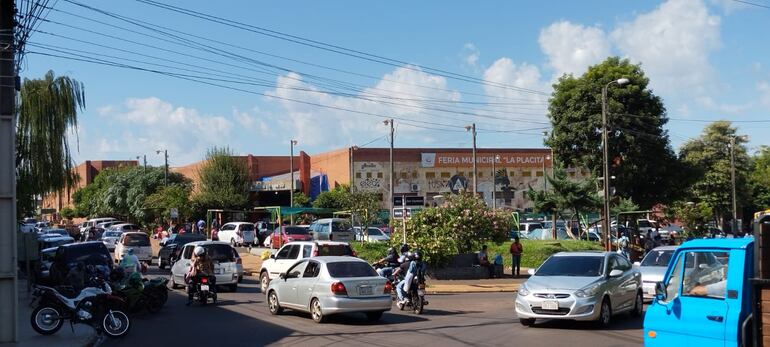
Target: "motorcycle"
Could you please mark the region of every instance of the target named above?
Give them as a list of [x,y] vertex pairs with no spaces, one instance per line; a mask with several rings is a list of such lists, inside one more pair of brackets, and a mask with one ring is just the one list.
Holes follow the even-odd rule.
[[[389,266],[394,269],[388,276],[384,276],[394,290],[391,291],[392,301],[396,301],[397,299],[395,288],[402,278],[403,280],[403,275],[399,275],[395,276],[393,275],[393,271],[395,271],[395,267]],[[390,267],[385,264],[377,262],[378,263],[372,263],[371,265],[375,270],[379,270],[388,267]]]
[[137,273],[132,273],[127,280],[123,278],[125,276],[119,271],[113,271],[110,278],[113,286],[116,288],[115,293],[126,301],[129,313],[136,313],[145,309],[151,313],[157,313],[164,305],[168,298],[168,291],[167,287],[168,279],[160,277],[150,280],[143,278]]
[[91,325],[99,334],[103,333],[112,338],[124,337],[128,332],[130,327],[130,319],[124,310],[126,305],[125,301],[112,293],[110,286],[104,280],[100,280],[77,293],[70,287],[58,287],[34,286],[32,306],[36,306],[31,315],[31,325],[36,332],[42,335],[51,335],[55,333],[62,327],[64,320],[69,320],[71,325],[82,323]]
[[420,314],[423,312],[424,306],[428,305],[428,301],[424,298],[426,294],[425,289],[425,283],[423,271],[419,271],[417,275],[414,276],[407,292],[407,297],[409,300],[405,305],[398,304],[399,309],[402,310],[411,309],[416,314]]
[[217,303],[217,294],[215,291],[211,291],[211,286],[214,286],[213,276],[198,275],[193,277],[190,279],[193,283],[193,300],[199,302],[203,305],[206,305],[208,303],[208,299],[211,298],[213,303]]

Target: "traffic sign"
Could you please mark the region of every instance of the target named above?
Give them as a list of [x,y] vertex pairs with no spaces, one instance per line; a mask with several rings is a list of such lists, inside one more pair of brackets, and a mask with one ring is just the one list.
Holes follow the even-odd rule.
[[[393,196],[393,206],[424,206],[425,201],[424,197],[420,196]],[[404,199],[406,200],[404,204]]]
[[174,218],[174,219],[179,217],[179,215],[178,208],[171,208],[170,211],[170,218]]

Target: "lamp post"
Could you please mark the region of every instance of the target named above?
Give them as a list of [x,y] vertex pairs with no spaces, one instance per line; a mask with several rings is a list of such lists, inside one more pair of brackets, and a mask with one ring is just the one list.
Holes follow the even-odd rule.
[[625,78],[621,78],[607,83],[602,90],[602,132],[603,154],[603,190],[604,204],[603,208],[604,216],[602,226],[605,242],[605,247],[607,250],[611,250],[610,237],[610,215],[609,192],[609,158],[608,145],[607,96],[608,87],[613,84],[621,86],[629,83],[629,79]]
[[357,146],[351,146],[350,149],[349,153],[350,161],[349,165],[350,167],[350,192],[353,193],[355,184],[355,177],[354,160],[353,156],[355,151],[360,147]]
[[389,161],[390,166],[389,181],[390,181],[389,198],[388,204],[390,213],[389,218],[389,229],[393,231],[393,223],[394,203],[393,199],[394,195],[394,186],[395,182],[394,175],[394,160],[393,156],[394,146],[394,123],[393,119],[383,121],[383,123],[390,126],[390,140]]
[[500,155],[496,153],[492,162],[492,209],[496,211],[496,176],[497,178],[496,163],[499,159],[500,161]]
[[167,186],[168,174],[169,169],[168,162],[168,153],[167,149],[163,149],[161,150],[156,150],[156,154],[160,154],[162,151],[164,154],[164,186]]
[[[290,163],[290,208],[294,207],[293,201],[293,197],[295,188],[294,169],[293,161],[294,159],[293,151],[294,147],[297,143],[297,141],[291,138],[290,143],[290,155],[289,159]],[[290,222],[292,225],[294,224],[293,213],[290,217]]]
[[731,172],[732,198],[732,212],[733,216],[731,224],[731,230],[736,237],[737,235],[737,205],[736,182],[735,150],[735,145],[736,139],[746,140],[747,136],[731,136],[730,140]]
[[547,189],[547,178],[546,165],[546,161],[551,159],[552,158],[550,155],[546,155],[543,160],[542,170],[543,172],[543,191],[546,191]]
[[136,156],[137,161],[141,158],[143,158],[143,170],[146,175],[147,169],[147,163],[146,154],[141,156]]
[[473,144],[472,151],[473,178],[473,188],[472,190],[475,197],[477,194],[477,166],[476,143],[476,137],[477,135],[475,123],[470,124],[472,125],[465,126],[466,131],[472,132],[472,140]]

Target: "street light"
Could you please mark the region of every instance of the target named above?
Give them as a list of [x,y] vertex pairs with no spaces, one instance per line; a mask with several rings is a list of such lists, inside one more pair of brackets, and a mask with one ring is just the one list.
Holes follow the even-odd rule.
[[492,209],[496,211],[496,176],[497,178],[496,163],[499,159],[500,161],[500,155],[496,154],[492,162],[492,179],[493,183],[492,188]]
[[472,150],[473,180],[473,193],[475,197],[477,194],[477,169],[476,146],[476,135],[477,135],[475,123],[471,123],[473,124],[465,126],[466,131],[472,132],[473,144]]
[[394,159],[393,155],[394,149],[394,123],[393,119],[389,119],[382,122],[387,126],[388,124],[390,127],[390,145],[389,156],[390,168],[389,179],[390,183],[389,196],[389,200],[388,204],[390,213],[389,218],[389,226],[390,230],[393,230],[394,198],[394,187],[395,183],[394,174]]
[[610,85],[615,84],[622,86],[629,83],[629,79],[625,78],[620,78],[606,84],[602,89],[602,131],[603,153],[603,175],[604,217],[602,225],[605,241],[605,246],[607,250],[611,250],[610,239],[610,215],[609,192],[609,156],[608,147],[607,96],[607,90]]
[[744,135],[740,136],[730,136],[731,172],[732,194],[732,200],[733,218],[731,224],[731,230],[736,237],[737,235],[737,208],[736,185],[736,177],[735,170],[736,172],[735,161],[735,145],[736,139],[744,140],[744,141],[748,140],[748,136]]
[[165,167],[164,174],[164,186],[168,185],[167,184],[169,167],[168,164],[168,153],[167,149],[158,149],[160,150],[156,150],[156,154],[164,153],[164,169]]
[[355,184],[355,179],[354,175],[355,173],[354,164],[354,160],[353,156],[355,151],[359,149],[359,147],[354,145],[355,146],[350,147],[350,154],[349,152],[350,159],[350,164],[349,162],[350,170],[350,192],[353,193]]

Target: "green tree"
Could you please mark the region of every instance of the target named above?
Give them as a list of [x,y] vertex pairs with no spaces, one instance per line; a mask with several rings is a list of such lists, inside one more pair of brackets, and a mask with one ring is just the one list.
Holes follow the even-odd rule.
[[680,154],[681,160],[690,166],[693,173],[694,183],[690,186],[689,197],[688,201],[699,202],[704,202],[712,207],[716,218],[721,222],[727,217],[732,220],[732,188],[731,139],[735,140],[735,157],[737,202],[739,209],[749,200],[749,192],[747,181],[750,165],[750,159],[745,147],[746,139],[737,135],[735,128],[728,121],[717,121],[705,127],[701,136],[687,142],[681,147]]
[[539,213],[551,214],[554,221],[553,238],[556,239],[556,232],[555,225],[556,215],[563,212],[568,211],[572,212],[579,222],[579,214],[597,210],[601,204],[601,200],[597,193],[595,180],[582,180],[580,181],[569,178],[566,170],[560,166],[555,166],[552,175],[546,177],[550,184],[551,190],[547,191],[537,191],[530,187],[528,193],[528,197],[534,202],[535,208]]
[[245,163],[234,155],[228,147],[221,148],[215,147],[208,150],[205,161],[198,172],[199,179],[197,192],[193,197],[193,203],[199,213],[211,208],[224,209],[241,209],[247,207],[249,188],[251,183],[248,169]]
[[21,87],[16,136],[17,207],[19,215],[25,215],[35,210],[35,197],[55,192],[72,189],[79,178],[72,169],[74,165],[70,152],[68,137],[69,132],[77,133],[77,115],[85,106],[85,96],[83,84],[71,78],[64,76],[57,77],[50,70],[43,79],[25,79]]
[[[363,234],[368,237],[368,227],[372,225],[377,220],[380,207],[380,200],[378,194],[371,192],[365,192],[357,191],[349,195],[349,198],[347,204],[347,209],[349,209],[354,216],[355,220],[360,224]],[[362,238],[362,243],[365,241]]]
[[603,176],[602,165],[603,161],[601,136],[602,120],[602,88],[610,82],[622,78],[629,78],[630,84],[623,86],[609,86],[607,97],[609,140],[610,175],[614,176],[613,185],[620,195],[629,197],[645,208],[659,202],[665,202],[678,195],[680,166],[669,143],[669,137],[663,127],[668,121],[662,100],[648,89],[649,80],[639,65],[632,64],[626,59],[611,57],[600,64],[590,67],[586,73],[579,77],[568,75],[562,76],[554,86],[554,91],[549,106],[549,117],[554,129],[545,143],[555,151],[555,156],[567,166],[588,168],[596,177]]
[[314,200],[312,205],[316,208],[324,208],[338,210],[345,210],[349,208],[350,195],[351,195],[349,188],[345,185],[340,185],[331,190],[320,193]]
[[758,210],[764,210],[770,208],[770,147],[763,145],[752,159],[751,171],[748,178],[752,197],[752,202],[751,211],[747,212],[754,212]]
[[69,207],[63,207],[60,212],[61,217],[67,220],[69,220],[73,219],[76,215],[75,211],[73,208]]
[[180,220],[185,220],[192,217],[193,209],[190,203],[191,188],[190,185],[178,184],[171,184],[150,195],[145,199],[144,206],[158,216],[166,218],[169,218],[172,207],[178,210]]
[[293,195],[293,201],[294,207],[306,207],[310,206],[310,201],[309,197],[302,192],[295,192]]
[[690,202],[683,202],[679,201],[674,203],[666,211],[670,220],[678,220],[683,224],[683,228],[685,233],[684,237],[703,237],[708,229],[708,224],[713,220],[714,212],[712,207],[706,202],[700,202],[696,203]]
[[617,203],[612,205],[611,210],[611,215],[616,216],[621,213],[636,211],[639,211],[639,206],[633,202],[632,198],[626,198],[620,197],[617,202]]

